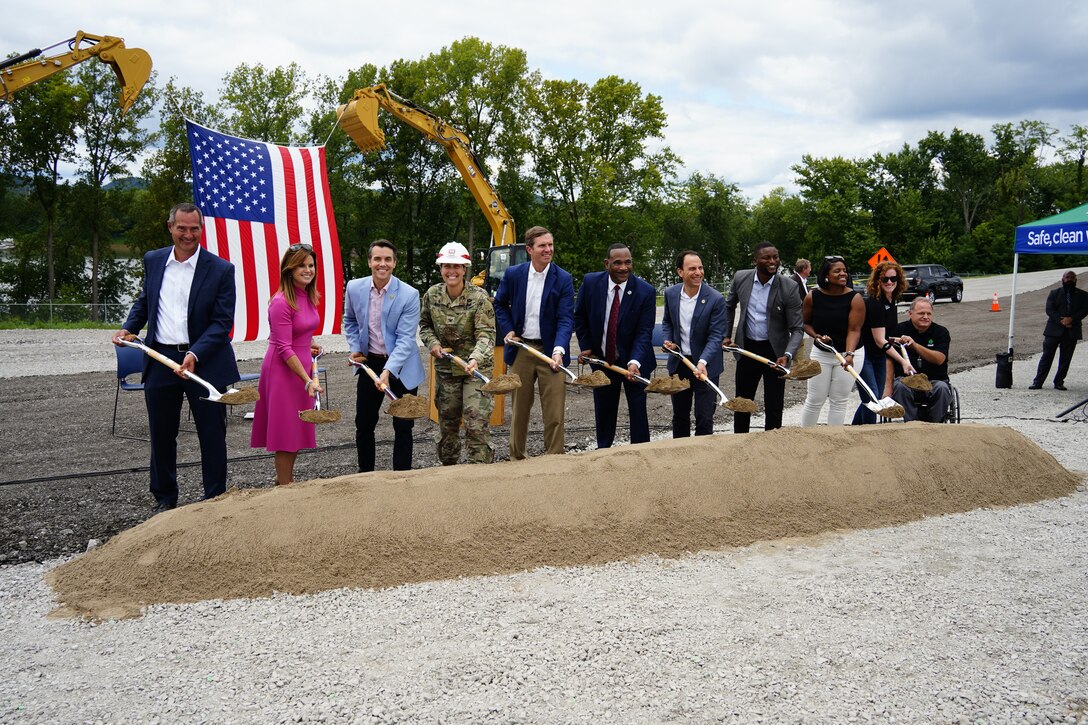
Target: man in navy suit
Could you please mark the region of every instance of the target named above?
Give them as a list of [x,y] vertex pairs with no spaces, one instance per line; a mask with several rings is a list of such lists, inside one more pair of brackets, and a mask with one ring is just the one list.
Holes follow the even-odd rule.
[[[420,296],[416,289],[392,275],[397,259],[395,245],[380,238],[368,247],[368,264],[373,275],[348,282],[346,287],[343,326],[353,361],[364,363],[379,376],[377,384],[357,369],[356,445],[360,473],[375,470],[375,431],[384,397],[382,386],[388,386],[395,395],[415,394],[424,377],[417,339],[420,316]],[[414,420],[394,417],[393,470],[411,470]]]
[[494,308],[501,329],[509,330],[505,339],[516,337],[552,358],[550,366],[521,348],[506,346],[504,357],[511,373],[519,375],[523,386],[513,393],[510,441],[510,459],[515,460],[525,459],[529,420],[534,398],[534,383],[539,384],[546,454],[564,453],[565,375],[559,372],[559,365],[569,365],[569,343],[573,328],[574,288],[571,275],[552,262],[554,251],[554,236],[542,226],[534,226],[525,232],[525,240],[530,261],[507,269],[495,295]]
[[[681,282],[665,290],[664,295],[665,304],[662,325],[665,345],[677,347],[697,368],[699,379],[708,379],[716,385],[723,368],[721,344],[725,330],[725,300],[721,294],[704,283],[704,271],[700,256],[694,251],[688,250],[678,254],[676,266]],[[713,417],[716,407],[717,395],[711,387],[695,379],[690,369],[675,357],[670,357],[667,367],[669,373],[691,381],[691,388],[672,395],[673,415],[673,438],[688,437],[691,433],[691,411],[693,399],[696,425],[695,435],[710,435],[713,431]]]
[[205,388],[184,378],[184,372],[193,372],[221,390],[239,379],[235,355],[230,343],[236,300],[234,265],[199,247],[204,219],[198,207],[186,202],[171,209],[167,223],[174,246],[148,252],[144,257],[144,285],[115,341],[147,326],[145,344],[180,364],[176,372],[148,357],[145,362],[143,379],[151,442],[150,487],[157,511],[176,508],[178,497],[176,470],[177,437],[183,396],[187,396],[199,439],[205,500],[225,493],[227,472],[226,431],[226,406],[204,400]]
[[575,327],[580,349],[579,360],[592,356],[627,369],[626,377],[608,369],[602,369],[611,385],[593,389],[597,448],[609,448],[614,443],[621,385],[627,397],[630,422],[630,440],[632,444],[650,441],[645,386],[635,381],[634,376],[648,377],[657,364],[651,343],[656,311],[656,292],[650,284],[632,274],[633,262],[631,252],[626,245],[618,243],[610,246],[604,263],[606,271],[586,274],[579,290],[575,308]]

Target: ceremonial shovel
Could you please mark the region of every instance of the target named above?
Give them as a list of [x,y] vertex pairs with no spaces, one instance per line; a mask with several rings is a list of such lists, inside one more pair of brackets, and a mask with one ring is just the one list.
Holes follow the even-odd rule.
[[[184,374],[186,378],[206,388],[208,395],[204,400],[229,405],[237,405],[255,402],[260,398],[257,389],[249,387],[241,389],[230,388],[222,394],[211,384],[192,372],[185,371]],[[176,371],[181,367],[178,363],[147,346],[136,335],[129,335],[119,341],[121,345],[141,350],[153,359]]]
[[[658,393],[668,395],[672,395],[682,390],[690,387],[690,383],[672,378],[663,378],[657,377],[649,379],[639,375],[634,375],[634,379],[646,386],[646,392]],[[597,365],[608,369],[619,374],[626,376],[628,371],[622,367],[608,363],[598,358],[588,356],[583,359],[590,364]]]
[[[908,373],[899,379],[904,385],[914,390],[927,393],[931,392],[932,388],[932,384],[927,375],[923,373],[918,373],[911,368],[903,372]],[[906,351],[905,347],[900,343],[896,342],[894,344],[905,359],[909,362],[910,358]]]
[[872,402],[862,402],[869,410],[885,418],[899,418],[904,416],[905,409],[889,397],[879,399],[868,385],[855,370],[852,365],[847,364],[843,355],[838,352],[832,345],[824,342],[818,338],[814,338],[814,345],[822,350],[833,354],[841,365],[853,376],[870,398]]
[[[321,405],[321,396],[319,392],[315,392],[315,398],[314,407],[309,410],[299,411],[299,418],[305,422],[317,424],[336,422],[341,419],[341,415],[340,411],[332,410],[322,410]],[[312,357],[312,367],[311,378],[316,381],[319,373],[318,362],[318,356]]]
[[721,389],[707,378],[700,375],[697,367],[681,352],[676,348],[663,345],[662,350],[678,358],[691,370],[695,377],[711,387],[718,396],[718,405],[736,412],[753,413],[756,409],[756,404],[751,400],[744,398],[736,397],[730,400]]
[[764,364],[781,373],[785,379],[798,380],[804,380],[817,376],[821,371],[821,367],[818,361],[799,361],[795,362],[792,369],[781,366],[777,362],[736,346],[723,345],[722,350],[737,353]]
[[[504,394],[520,388],[522,384],[519,376],[512,374],[497,375],[492,381],[476,369],[470,373],[485,384],[481,388],[482,392]],[[458,356],[452,354],[452,348],[443,348],[442,357],[455,363],[468,372],[468,363]]]
[[[425,417],[427,413],[427,407],[423,399],[409,394],[401,398],[394,394],[387,385],[382,385],[381,390],[392,401],[388,409],[389,414],[395,417],[407,419],[416,419]],[[379,377],[367,366],[363,363],[349,359],[349,364],[362,369],[375,383],[379,382]]]
[[[610,384],[607,377],[603,373],[584,376],[577,375],[568,368],[561,365],[558,368],[570,377],[569,383],[576,385],[593,388],[608,386]],[[511,345],[525,350],[535,357],[551,365],[554,360],[534,348],[515,338],[505,340],[507,345]]]

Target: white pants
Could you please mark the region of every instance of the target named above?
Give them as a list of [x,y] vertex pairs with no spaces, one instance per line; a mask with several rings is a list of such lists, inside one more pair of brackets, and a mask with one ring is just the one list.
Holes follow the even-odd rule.
[[[827,425],[844,425],[847,413],[858,406],[854,393],[856,379],[841,367],[834,355],[813,346],[810,356],[812,360],[819,362],[821,366],[820,374],[808,380],[807,396],[802,410],[801,427],[812,427],[817,425],[825,400],[831,399],[827,419]],[[855,352],[852,364],[857,371],[864,363],[864,348],[859,347]]]

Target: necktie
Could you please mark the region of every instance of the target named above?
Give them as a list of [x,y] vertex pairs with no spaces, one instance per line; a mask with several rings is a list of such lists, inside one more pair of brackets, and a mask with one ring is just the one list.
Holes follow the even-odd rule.
[[614,362],[617,356],[616,345],[620,300],[620,289],[619,285],[615,285],[613,298],[606,331],[605,357],[607,362]]

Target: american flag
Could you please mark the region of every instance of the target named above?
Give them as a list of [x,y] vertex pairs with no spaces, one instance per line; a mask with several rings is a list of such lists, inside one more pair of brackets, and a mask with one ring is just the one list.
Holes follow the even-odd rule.
[[278,288],[280,259],[292,243],[312,244],[317,258],[317,289],[321,294],[320,325],[314,334],[340,334],[344,287],[340,250],[327,177],[324,147],[287,147],[230,136],[186,120],[193,175],[194,200],[205,216],[202,245],[214,254],[235,264],[237,297],[232,338],[237,341],[268,339],[267,303]]

